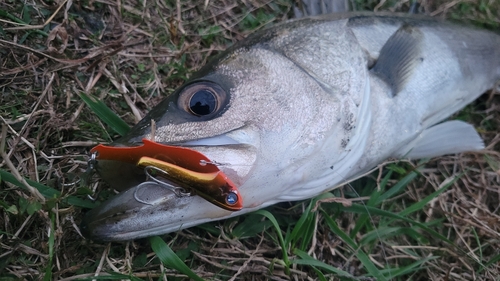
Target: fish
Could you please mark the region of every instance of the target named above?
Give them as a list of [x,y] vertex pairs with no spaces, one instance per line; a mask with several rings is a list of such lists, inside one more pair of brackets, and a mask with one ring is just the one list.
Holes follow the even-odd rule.
[[[241,215],[281,202],[307,199],[332,190],[357,178],[389,158],[415,159],[484,149],[484,142],[471,124],[448,118],[488,90],[498,86],[500,78],[500,36],[493,32],[418,15],[352,12],[295,19],[258,32],[235,44],[215,57],[197,72],[182,86],[152,109],[127,135],[115,141],[111,146],[138,146],[146,139],[159,143],[188,148],[204,155],[213,163],[235,184],[244,203],[239,211],[223,209],[198,196],[179,196],[151,181],[135,181],[134,166],[104,165],[100,176],[117,179],[116,170],[123,171],[119,183],[124,191],[87,213],[82,220],[81,229],[86,237],[100,241],[129,240],[176,231],[204,223]],[[147,203],[136,200],[137,196],[148,199]],[[152,120],[157,125],[153,131]]]

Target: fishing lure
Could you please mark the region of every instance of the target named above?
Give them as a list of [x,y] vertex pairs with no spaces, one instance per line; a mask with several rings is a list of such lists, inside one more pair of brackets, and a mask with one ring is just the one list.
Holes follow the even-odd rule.
[[196,194],[202,197],[208,201],[222,208],[234,211],[240,210],[242,207],[241,199],[238,191],[227,177],[220,171],[209,173],[204,173],[193,171],[162,161],[149,157],[142,157],[139,161],[137,165],[141,167],[155,167],[166,173],[169,177],[168,179],[178,184],[183,187],[187,186],[191,189],[195,190]]
[[206,156],[199,152],[185,147],[171,146],[143,139],[143,146],[124,147],[106,146],[101,144],[93,148],[91,152],[97,162],[100,160],[111,160],[131,163],[145,169],[152,167],[163,172],[159,175],[187,190],[193,191],[199,196],[221,208],[232,211],[237,211],[243,208],[243,201],[239,192],[235,184],[215,165]]

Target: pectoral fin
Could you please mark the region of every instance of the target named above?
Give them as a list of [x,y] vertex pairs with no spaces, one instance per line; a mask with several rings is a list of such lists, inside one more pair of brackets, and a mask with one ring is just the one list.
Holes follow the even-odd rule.
[[412,158],[412,159],[433,157],[448,154],[452,154],[470,151],[480,150],[484,148],[484,144],[481,138],[476,131],[473,126],[461,121],[455,120],[439,124],[425,130],[411,143],[398,152],[397,157]]
[[416,27],[404,25],[391,36],[382,48],[378,59],[371,71],[374,73],[387,83],[389,84],[392,90],[391,97],[396,96],[405,86],[410,79],[415,69],[423,60],[421,49],[422,45],[423,33]]

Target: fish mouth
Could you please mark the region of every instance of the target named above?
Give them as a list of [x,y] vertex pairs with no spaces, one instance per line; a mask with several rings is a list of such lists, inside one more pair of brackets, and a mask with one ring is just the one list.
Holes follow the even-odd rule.
[[[209,210],[215,211],[223,215],[232,213],[208,203],[200,197],[179,197],[176,193],[161,186],[153,182],[144,182],[121,193],[85,214],[80,227],[81,232],[86,238],[101,242],[130,240],[179,230],[183,228],[188,227],[202,220],[199,215],[204,213],[202,211],[193,212],[193,209],[198,209],[200,204]],[[197,213],[199,218],[193,218]]]
[[248,126],[244,126],[220,135],[209,137],[179,142],[172,143],[172,145],[185,147],[199,152],[209,158],[223,172],[238,186],[243,185],[247,177],[254,167],[257,160],[260,149],[260,136],[255,128]]
[[[172,188],[172,184],[167,178],[160,181],[136,181],[126,189],[84,215],[81,225],[82,234],[87,238],[98,241],[120,241],[133,239],[171,232],[210,221],[224,218],[239,214],[244,205],[238,209],[232,210],[224,209],[199,196],[191,194],[183,194]],[[245,143],[245,139],[224,135],[177,143],[174,145],[188,148],[197,151],[205,156],[237,186],[240,187],[244,184],[256,161],[257,155],[257,146]],[[241,197],[243,204],[245,204],[245,198]]]

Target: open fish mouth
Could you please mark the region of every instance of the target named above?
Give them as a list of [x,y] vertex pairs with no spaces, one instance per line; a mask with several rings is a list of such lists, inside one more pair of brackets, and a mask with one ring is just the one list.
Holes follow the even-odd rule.
[[[80,229],[84,237],[97,241],[108,241],[127,240],[161,234],[167,232],[177,231],[181,228],[195,225],[196,221],[200,222],[209,221],[205,215],[212,216],[230,215],[235,212],[228,211],[209,203],[200,196],[180,196],[173,191],[153,181],[146,181],[119,194],[85,214],[81,223]],[[196,217],[192,214],[204,214],[204,216]]]
[[253,145],[243,144],[225,136],[219,136],[187,142],[174,146],[166,145],[144,139],[140,146],[113,146],[99,145],[91,150],[95,167],[103,180],[114,187],[126,182],[121,192],[87,213],[82,220],[81,227],[82,234],[89,239],[100,241],[126,240],[132,237],[137,238],[179,230],[179,224],[183,228],[209,221],[215,218],[235,214],[244,207],[244,197],[238,189],[246,176],[252,168],[256,158],[256,149]]
[[[243,201],[236,185],[219,169],[217,165],[203,154],[195,150],[185,147],[165,145],[145,139],[143,138],[141,146],[120,147],[100,145],[94,147],[91,151],[98,165],[101,160],[124,162],[135,164],[138,168],[143,169],[146,176],[146,182],[151,181],[172,191],[179,196],[183,193],[186,197],[191,194],[195,194],[220,207],[232,211],[240,210],[243,206]],[[138,189],[140,185],[135,187]]]

